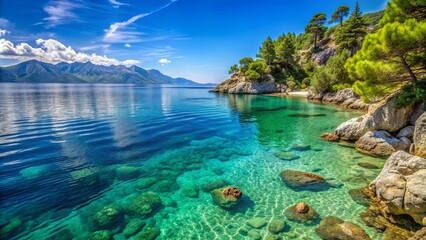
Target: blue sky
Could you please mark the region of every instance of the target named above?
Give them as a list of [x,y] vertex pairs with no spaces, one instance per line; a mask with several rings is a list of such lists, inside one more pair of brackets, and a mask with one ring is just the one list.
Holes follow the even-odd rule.
[[[221,82],[227,78],[229,66],[246,56],[255,57],[262,42],[269,35],[274,38],[283,33],[292,32],[301,33],[313,15],[320,12],[326,13],[328,18],[339,5],[349,5],[352,9],[357,0],[299,0],[295,1],[279,0],[145,0],[103,0],[91,1],[69,0],[0,0],[0,66],[5,66],[32,59],[55,63],[61,61],[78,62],[91,61],[97,64],[121,64],[130,65],[135,64],[146,69],[155,68],[172,77],[184,77],[200,82]],[[359,0],[361,10],[365,13],[377,11],[385,8],[387,0]]]

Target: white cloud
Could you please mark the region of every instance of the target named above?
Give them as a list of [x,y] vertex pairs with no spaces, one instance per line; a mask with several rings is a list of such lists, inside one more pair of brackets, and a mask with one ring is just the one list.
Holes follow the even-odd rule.
[[43,9],[49,16],[42,20],[46,21],[47,27],[52,27],[63,24],[73,21],[80,21],[77,15],[72,12],[74,9],[84,7],[80,4],[76,3],[65,0],[58,0],[54,1],[50,1]]
[[0,37],[7,35],[5,34],[10,34],[10,31],[8,31],[4,29],[1,29],[0,27]]
[[33,47],[26,43],[22,43],[15,45],[11,42],[5,39],[0,39],[0,58],[13,59],[17,59],[23,61],[33,59],[39,60],[44,62],[53,63],[65,62],[69,63],[76,62],[85,62],[90,61],[94,64],[101,65],[133,65],[140,62],[137,60],[130,60],[120,61],[116,59],[105,56],[100,56],[94,53],[90,54],[79,52],[77,52],[69,46],[67,47],[57,40],[51,39],[46,40],[42,39],[36,40],[36,44],[41,47]]
[[96,45],[93,45],[81,47],[79,48],[81,51],[85,51],[90,50],[99,49],[101,48],[106,49],[110,47],[110,44],[100,44]]
[[14,24],[11,23],[8,19],[4,18],[0,18],[0,28],[4,29],[8,29],[12,28]]
[[150,15],[163,9],[169,6],[178,0],[172,0],[167,4],[151,12],[147,13],[143,13],[132,17],[126,21],[118,22],[111,24],[109,28],[104,30],[105,34],[103,38],[105,42],[115,43],[126,42],[130,43],[135,42],[142,42],[141,36],[145,33],[135,31],[135,29],[129,26],[140,19]]
[[124,44],[125,47],[129,48],[133,47],[129,44],[128,43]]
[[163,58],[158,61],[162,66],[163,66],[170,63],[172,62],[168,59],[164,58]]
[[113,6],[115,8],[119,8],[121,6],[126,6],[124,5],[130,6],[130,4],[119,2],[115,0],[109,0],[109,1]]

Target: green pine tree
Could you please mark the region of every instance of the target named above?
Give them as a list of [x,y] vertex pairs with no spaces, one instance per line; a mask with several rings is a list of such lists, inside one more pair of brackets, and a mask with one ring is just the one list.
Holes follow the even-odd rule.
[[315,15],[314,15],[305,29],[305,32],[314,34],[313,35],[314,41],[314,50],[318,49],[317,48],[317,41],[320,36],[324,33],[326,29],[323,25],[325,24],[326,20],[326,14],[320,13]]

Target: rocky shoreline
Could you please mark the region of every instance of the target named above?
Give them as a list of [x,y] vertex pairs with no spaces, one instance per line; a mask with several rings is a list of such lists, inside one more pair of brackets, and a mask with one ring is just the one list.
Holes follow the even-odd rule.
[[[426,102],[406,106],[399,108],[394,107],[395,99],[401,92],[395,92],[381,101],[373,104],[365,103],[349,88],[333,93],[319,93],[295,94],[299,97],[306,97],[308,101],[319,103],[336,105],[345,108],[367,111],[364,115],[347,121],[338,126],[334,132],[321,134],[321,138],[327,141],[335,141],[354,142],[356,151],[378,157],[388,158],[383,169],[374,181],[361,190],[360,194],[368,208],[361,216],[362,220],[369,226],[374,227],[379,231],[384,232],[384,239],[406,239],[413,240],[426,239],[426,124]],[[273,96],[291,95],[289,89],[285,86],[279,86],[271,79],[264,85],[243,81],[235,75],[218,86],[211,92],[261,94],[267,94]],[[327,218],[322,221],[321,225],[345,224],[344,220]],[[334,236],[324,236],[326,240]],[[369,239],[364,237],[359,239]]]

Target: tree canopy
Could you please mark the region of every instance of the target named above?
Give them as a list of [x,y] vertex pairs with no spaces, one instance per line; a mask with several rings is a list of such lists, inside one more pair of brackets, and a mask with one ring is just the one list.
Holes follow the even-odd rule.
[[324,25],[326,21],[326,14],[322,13],[317,13],[319,14],[314,15],[307,26],[306,25],[305,31],[313,34],[314,42],[314,51],[317,47],[317,44],[318,36],[325,32],[326,28],[322,25]]
[[345,5],[341,6],[340,5],[332,15],[331,20],[330,19],[329,23],[334,23],[339,22],[341,27],[343,24],[343,19],[347,17],[349,14],[349,7]]

